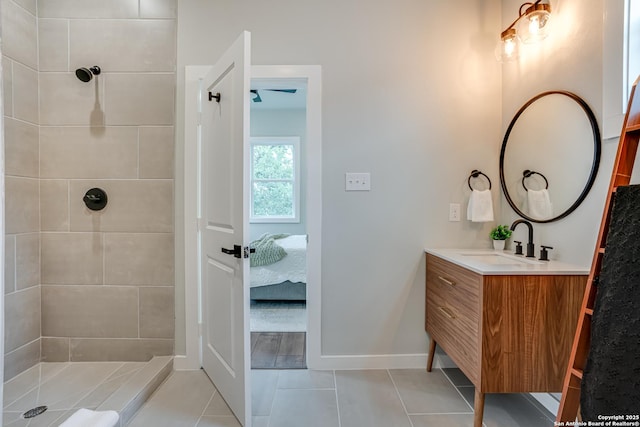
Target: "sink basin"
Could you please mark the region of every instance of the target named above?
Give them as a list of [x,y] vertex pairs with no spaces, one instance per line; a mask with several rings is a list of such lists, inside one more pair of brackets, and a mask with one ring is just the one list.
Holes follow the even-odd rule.
[[517,256],[505,253],[489,251],[485,252],[461,253],[460,256],[469,257],[474,261],[494,265],[510,265],[533,264],[542,264],[543,262],[530,258],[526,258],[522,256]]

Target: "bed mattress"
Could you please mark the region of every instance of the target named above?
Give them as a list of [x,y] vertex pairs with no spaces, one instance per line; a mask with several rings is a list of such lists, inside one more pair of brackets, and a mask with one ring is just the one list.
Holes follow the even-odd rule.
[[307,235],[293,235],[282,239],[278,239],[277,243],[284,248],[287,254],[282,260],[276,263],[264,266],[255,267],[251,267],[250,272],[250,287],[256,287],[276,284],[288,281],[294,283],[306,283],[306,255]]

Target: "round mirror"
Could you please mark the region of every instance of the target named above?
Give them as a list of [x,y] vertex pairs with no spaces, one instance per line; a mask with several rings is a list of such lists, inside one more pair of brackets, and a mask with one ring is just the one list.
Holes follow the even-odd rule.
[[594,182],[600,161],[601,141],[598,125],[593,113],[585,101],[573,93],[564,91],[548,91],[535,96],[522,106],[511,121],[503,140],[500,156],[500,179],[505,198],[518,215],[530,221],[544,223],[564,218],[577,208],[587,195]]

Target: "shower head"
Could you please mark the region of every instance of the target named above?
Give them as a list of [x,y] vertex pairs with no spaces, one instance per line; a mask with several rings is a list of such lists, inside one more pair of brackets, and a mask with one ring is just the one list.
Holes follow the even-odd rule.
[[98,75],[102,72],[99,66],[93,66],[88,69],[84,67],[78,68],[75,72],[77,78],[83,82],[88,82],[92,79],[94,75]]

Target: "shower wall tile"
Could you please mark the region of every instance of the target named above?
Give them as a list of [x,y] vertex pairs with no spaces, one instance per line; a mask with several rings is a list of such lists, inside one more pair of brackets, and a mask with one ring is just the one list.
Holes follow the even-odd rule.
[[17,4],[25,9],[31,13],[31,14],[36,15],[36,11],[37,7],[36,2],[37,4],[37,0],[14,0],[16,4]]
[[173,338],[175,321],[174,316],[174,304],[175,291],[173,287],[148,287],[139,289],[139,307],[140,317],[139,321],[140,333],[140,338]]
[[35,124],[39,124],[38,99],[38,73],[35,71],[18,63],[13,63],[13,116],[17,119],[23,120]]
[[64,19],[39,19],[38,24],[39,56],[39,71],[69,71],[69,21]]
[[39,202],[39,124],[37,54],[36,0],[0,0],[0,26],[2,30],[2,77],[4,105],[5,177],[5,286],[5,381],[40,361],[40,298],[39,233],[40,229]]
[[[10,378],[40,361],[95,360],[147,360],[153,356],[174,354],[174,289],[174,108],[176,84],[176,0],[2,0],[3,73],[6,155],[6,223],[5,292],[12,310],[7,321],[5,377]],[[106,189],[110,200],[104,212],[90,212],[81,201],[85,191],[95,186]],[[102,66],[103,74],[88,83],[79,82],[73,73],[76,67]]]
[[37,67],[37,27],[36,18],[34,14],[17,5],[13,0],[2,0],[0,5],[1,11],[2,44],[3,54],[13,59],[30,67],[35,70]]
[[40,18],[138,18],[138,0],[85,0],[81,1],[73,0],[38,0],[38,10]]
[[[173,232],[173,180],[83,180],[70,182],[70,198],[71,202],[70,215],[71,231],[143,232]],[[95,212],[87,209],[81,200],[87,189],[98,187],[104,189],[108,196],[108,204],[104,210]]]
[[5,179],[5,232],[9,234],[35,232],[39,231],[39,186],[38,179],[7,176]]
[[40,338],[40,321],[41,301],[40,290],[37,286],[23,291],[11,293],[5,296],[5,351],[10,352],[30,342]]
[[67,180],[50,180],[40,179],[40,199],[41,221],[41,231],[69,231],[69,184]]
[[5,294],[10,293],[15,291],[15,275],[16,277],[15,256],[16,251],[15,244],[15,235],[5,235],[5,248],[4,271],[4,290]]
[[41,339],[41,362],[66,362],[70,360],[70,338],[64,337],[65,338],[43,337]]
[[16,289],[23,289],[40,285],[40,233],[16,234]]
[[31,177],[39,177],[39,144],[38,136],[39,130],[37,126],[29,123],[9,118],[5,118],[5,172],[7,175]]
[[140,0],[140,18],[176,18],[177,7],[176,0]]
[[154,356],[164,356],[173,354],[173,339],[91,339],[71,338],[71,361],[148,361]]
[[4,381],[8,381],[17,375],[39,363],[41,354],[40,349],[40,338],[11,352],[5,353],[4,366]]
[[174,168],[174,127],[141,127],[139,138],[139,178],[165,178],[169,179],[173,178]]
[[136,178],[138,174],[138,130],[134,127],[106,127],[102,128],[80,127],[40,127],[40,153],[41,157],[40,168],[41,178]]
[[2,79],[3,89],[4,115],[9,117],[13,117],[13,90],[12,67],[13,61],[7,57],[3,55],[2,58]]
[[56,337],[84,337],[107,338],[113,337],[126,338],[138,338],[138,288],[129,287],[91,286],[50,286],[42,285],[42,335]]
[[106,72],[135,72],[139,71],[156,72],[171,72],[175,71],[176,32],[174,20],[92,20],[74,20],[70,22],[69,36],[70,40],[70,65],[72,70],[97,64]]
[[41,233],[41,275],[43,284],[92,285],[99,285],[103,283],[103,238],[101,233]]
[[174,239],[172,233],[105,233],[105,284],[109,285],[174,286]]
[[105,94],[106,100],[106,125],[174,125],[174,96],[176,80],[174,74],[105,74],[106,84]]
[[87,83],[80,82],[73,73],[56,73],[40,72],[40,124],[44,126],[49,125],[85,125],[100,126],[104,125],[104,113],[103,109],[104,99],[104,81],[99,78],[94,79]]

